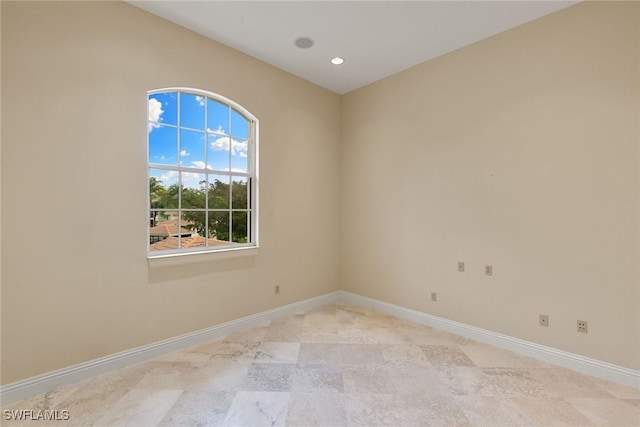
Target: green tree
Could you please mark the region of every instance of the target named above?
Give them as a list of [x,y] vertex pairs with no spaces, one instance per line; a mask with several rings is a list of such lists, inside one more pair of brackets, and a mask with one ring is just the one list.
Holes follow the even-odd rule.
[[[149,180],[150,207],[153,209],[157,209],[162,208],[162,201],[166,194],[166,190],[161,181],[154,177],[150,177]],[[152,228],[157,224],[158,211],[152,211],[150,218]]]
[[[229,208],[238,209],[249,209],[248,183],[244,181],[232,181],[231,188],[232,199],[230,204],[230,185],[219,180],[215,180],[207,186],[205,181],[200,181],[200,188],[183,187],[181,197],[182,218],[185,223],[184,227],[189,228],[204,237],[208,228],[210,238],[241,243],[248,242],[248,212],[231,212]],[[161,181],[151,176],[149,183],[151,205],[152,209],[162,209],[159,216],[166,217],[165,211],[178,208],[179,202],[180,186],[176,183],[164,188]],[[188,209],[205,209],[208,205],[208,222],[204,211],[194,211]],[[157,216],[154,212],[152,216],[152,225],[156,224]],[[231,237],[229,234],[230,228],[228,223],[231,219]]]
[[161,207],[167,209],[167,210],[172,209],[177,209],[179,205],[179,195],[180,189],[179,184],[175,183],[166,188],[164,195],[161,200]]
[[[210,236],[220,240],[244,243],[248,242],[247,217],[247,212],[229,212],[228,208],[239,209],[248,209],[248,183],[245,181],[232,181],[231,188],[232,201],[229,206],[229,184],[217,180],[210,184],[208,189],[209,205],[209,209],[223,209],[226,211],[209,212],[209,219],[208,227]],[[229,236],[229,222],[231,219],[231,236]]]

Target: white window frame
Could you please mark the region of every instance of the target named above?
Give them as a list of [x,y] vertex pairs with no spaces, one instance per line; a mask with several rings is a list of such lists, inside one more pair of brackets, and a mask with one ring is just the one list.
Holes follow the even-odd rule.
[[[146,184],[147,204],[146,215],[147,231],[146,235],[147,257],[149,261],[158,266],[179,264],[219,258],[221,259],[238,256],[253,255],[259,246],[258,238],[259,234],[258,173],[259,121],[254,115],[241,105],[221,95],[206,90],[182,87],[170,87],[147,91],[146,97],[147,109],[149,96],[155,94],[173,92],[178,95],[177,108],[177,125],[169,125],[162,122],[154,122],[149,120],[149,111],[147,111],[147,124],[169,126],[177,129],[178,139],[177,150],[178,160],[176,165],[168,165],[151,163],[149,157],[149,139],[150,133],[147,129],[147,177]],[[225,176],[229,176],[229,186],[232,187],[232,177],[247,177],[250,188],[250,198],[246,209],[240,209],[236,211],[247,211],[250,217],[248,235],[249,243],[235,243],[231,241],[232,214],[235,210],[231,204],[228,210],[230,214],[230,222],[229,245],[219,246],[210,246],[191,248],[156,251],[150,251],[150,225],[149,216],[151,211],[149,183],[151,175],[151,169],[158,169],[172,171]],[[180,129],[189,129],[180,125],[179,93],[186,93],[206,97],[230,107],[229,122],[231,121],[231,111],[235,110],[249,121],[249,131],[247,136],[248,146],[248,156],[247,173],[231,171],[231,149],[229,167],[227,171],[207,168],[207,157],[209,149],[205,149],[205,168],[186,167],[180,164]],[[179,202],[178,208],[164,209],[178,212],[178,230],[181,230],[182,210],[181,203],[182,189],[178,192]],[[205,148],[207,148],[209,133],[206,121],[208,119],[207,110],[208,103],[205,102]],[[206,219],[209,212],[208,206],[204,209]],[[179,177],[178,183],[181,188],[182,183]],[[208,239],[208,226],[205,238]],[[230,122],[228,130],[232,133]],[[191,212],[195,209],[183,209]],[[179,242],[182,237],[178,235]],[[204,224],[209,224],[207,219]]]

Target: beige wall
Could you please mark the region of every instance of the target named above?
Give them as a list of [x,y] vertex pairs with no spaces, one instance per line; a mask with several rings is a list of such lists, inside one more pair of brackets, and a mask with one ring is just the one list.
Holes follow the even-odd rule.
[[[123,3],[2,3],[2,273],[2,384],[11,382],[338,289],[344,289],[448,318],[640,370],[640,265],[639,4],[581,4],[426,63],[341,97]],[[259,256],[149,270],[145,256],[146,138],[146,90],[169,86],[190,86],[211,90],[241,103],[261,120],[261,247]],[[575,319],[589,320],[589,335],[579,335],[575,330]],[[550,328],[536,326],[539,313],[550,315]],[[483,264],[494,264],[494,276],[482,276]],[[458,260],[467,262],[465,274],[455,272]],[[429,303],[429,292],[438,292],[439,302]],[[281,295],[272,295],[275,284],[281,285]]]
[[[584,3],[459,50],[344,96],[341,168],[342,284],[344,289],[439,316],[640,370],[639,133],[639,41],[640,3]],[[589,334],[576,333],[576,319],[589,321]],[[537,326],[540,312],[551,316],[548,329]],[[493,265],[493,277],[483,276],[484,263]],[[457,273],[457,261],[466,261],[466,273]],[[429,302],[430,292],[438,292],[438,303]]]
[[[338,178],[340,115],[340,96],[123,3],[2,3],[2,201],[2,383],[7,383],[336,290],[338,286]],[[204,88],[239,102],[261,120],[261,249],[256,257],[149,270],[146,259],[146,90],[171,86]],[[281,295],[274,296],[273,286],[281,286]]]

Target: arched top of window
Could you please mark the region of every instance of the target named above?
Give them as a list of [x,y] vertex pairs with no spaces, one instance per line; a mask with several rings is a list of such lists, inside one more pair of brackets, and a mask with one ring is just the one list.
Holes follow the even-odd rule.
[[[190,125],[199,127],[206,123],[211,130],[216,130],[216,126],[221,126],[223,130],[229,130],[226,124],[220,122],[222,110],[222,106],[226,106],[237,115],[243,116],[247,121],[257,123],[257,118],[243,106],[221,95],[208,91],[191,88],[176,87],[152,90],[148,92],[149,98],[149,122],[179,125],[177,111],[179,107],[180,98],[184,99],[184,106],[190,109],[183,111],[183,119],[196,112],[200,107],[203,113],[210,109],[203,118],[189,119],[180,125],[186,127]],[[164,111],[163,106],[168,108]]]

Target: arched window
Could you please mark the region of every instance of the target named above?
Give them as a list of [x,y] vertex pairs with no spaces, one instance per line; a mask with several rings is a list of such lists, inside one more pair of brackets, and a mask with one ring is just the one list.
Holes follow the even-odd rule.
[[148,253],[150,257],[168,254],[226,250],[257,245],[257,141],[258,121],[252,114],[236,103],[216,94],[200,90],[184,88],[167,88],[148,92],[148,101]]

